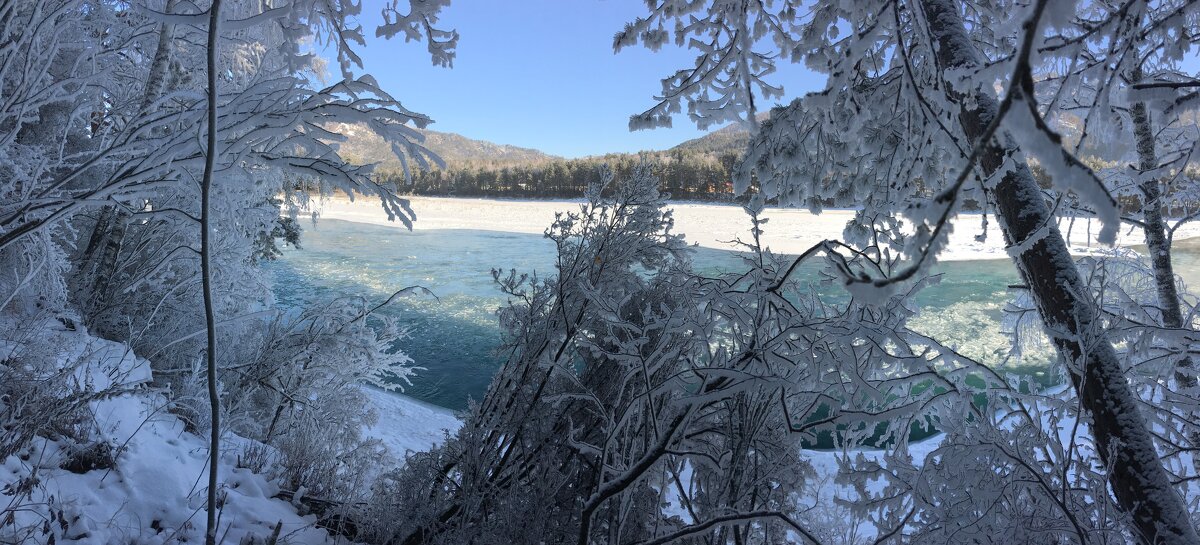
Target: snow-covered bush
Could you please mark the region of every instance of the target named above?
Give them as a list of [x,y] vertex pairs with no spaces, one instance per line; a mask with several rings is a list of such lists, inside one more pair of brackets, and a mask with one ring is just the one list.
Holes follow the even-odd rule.
[[[678,414],[665,400],[678,394],[653,387],[671,373],[662,366],[680,362],[666,354],[643,354],[639,349],[606,358],[601,345],[623,337],[619,350],[629,349],[634,342],[680,346],[667,349],[672,355],[697,342],[694,338],[680,344],[675,330],[653,340],[640,335],[663,310],[653,305],[639,306],[654,285],[658,290],[658,301],[667,308],[680,304],[678,286],[664,279],[686,259],[681,241],[670,233],[671,221],[647,171],[642,171],[614,186],[613,200],[602,199],[603,186],[594,187],[580,211],[560,215],[546,234],[558,247],[558,275],[549,279],[495,271],[496,282],[513,301],[499,316],[506,336],[503,351],[510,354],[481,404],[474,408],[462,431],[442,448],[410,460],[407,468],[392,479],[404,487],[391,493],[401,505],[399,523],[383,528],[381,538],[451,544],[464,541],[561,542],[573,539],[585,501],[604,480],[596,465],[604,463],[604,450],[613,449],[611,462],[636,460],[645,442],[606,443],[605,437],[619,428],[641,436],[659,412]],[[622,497],[633,502],[648,491],[644,481]],[[642,530],[631,526],[623,539],[637,538]],[[587,509],[589,518],[598,505]],[[639,508],[637,518],[648,514]]]
[[41,320],[34,321],[35,326],[21,326],[6,320],[0,343],[0,460],[25,449],[36,435],[52,439],[67,438],[71,443],[87,442],[88,436],[87,403],[92,395],[80,381],[76,362],[64,361],[56,347],[41,334],[41,328],[47,324]]
[[224,385],[228,427],[243,436],[256,439],[274,450],[283,488],[290,490],[306,489],[310,495],[329,501],[347,503],[360,501],[381,458],[379,445],[362,437],[362,428],[373,423],[375,416],[362,387],[369,386],[393,390],[402,389],[415,369],[410,358],[396,348],[404,334],[395,319],[373,312],[383,305],[372,306],[363,298],[351,297],[332,300],[323,306],[313,306],[297,313],[276,315],[261,331],[261,339],[245,352],[240,364],[230,367]]
[[[944,453],[978,456],[967,472],[933,454],[879,498],[876,522],[882,532],[916,541],[1041,539],[1107,541],[1117,527],[1129,541],[1180,544],[1199,541],[1179,489],[1190,479],[1168,471],[1159,451],[1193,450],[1200,438],[1175,437],[1191,426],[1173,423],[1170,437],[1161,433],[1155,402],[1128,379],[1138,363],[1125,360],[1124,344],[1145,341],[1148,330],[1133,335],[1110,317],[1106,301],[1117,289],[1094,298],[1087,268],[1074,264],[1057,220],[1080,213],[1098,220],[1097,241],[1110,245],[1124,220],[1120,202],[1080,155],[1089,146],[1127,139],[1126,128],[1133,124],[1139,165],[1124,169],[1124,181],[1137,184],[1147,205],[1132,222],[1145,230],[1168,336],[1190,335],[1194,325],[1177,316],[1181,305],[1170,269],[1170,233],[1160,209],[1194,152],[1195,79],[1183,59],[1196,42],[1196,3],[1030,1],[868,0],[849,2],[655,0],[614,39],[617,49],[638,44],[657,50],[670,39],[698,53],[695,62],[663,78],[657,105],[631,118],[632,129],[667,125],[684,103],[696,124],[737,119],[755,125],[754,88],[767,98],[783,94],[769,79],[779,62],[796,62],[823,75],[823,88],[776,109],[751,138],[735,184],[742,189],[757,181],[765,198],[816,209],[829,203],[854,205],[858,212],[845,231],[846,247],[827,241],[809,253],[903,257],[906,264],[897,268],[834,267],[852,297],[877,308],[921,280],[942,253],[955,219],[970,200],[995,220],[1071,391],[1046,402],[985,367],[977,367],[990,414],[973,415],[969,398],[949,395],[929,406],[953,433]],[[1068,418],[1071,422],[1065,453],[1031,444],[1056,435]],[[871,371],[892,368],[887,342],[867,362]],[[1196,380],[1186,358],[1173,358],[1179,364],[1172,381],[1184,385]],[[964,475],[984,502],[960,494]],[[950,391],[967,385],[959,372],[941,386]],[[901,441],[890,458],[905,464],[909,454]],[[1012,447],[993,467],[982,460],[999,456],[992,446]],[[1031,172],[1034,161],[1046,172],[1044,188]],[[931,480],[924,489],[912,479],[928,469]],[[930,352],[965,361],[933,342]],[[946,372],[932,367],[926,376],[937,383]],[[1071,143],[1063,129],[1073,122],[1077,130]],[[1042,406],[1057,421],[1042,423]],[[1172,418],[1196,420],[1191,409]],[[890,405],[868,397],[867,406]],[[1093,442],[1081,455],[1073,447]]]
[[[376,539],[426,543],[489,542],[634,542],[706,537],[717,542],[772,542],[811,534],[796,519],[814,474],[803,454],[802,443],[818,427],[844,426],[847,445],[878,437],[875,424],[880,421],[894,440],[906,440],[910,422],[920,420],[935,392],[897,397],[921,381],[933,363],[914,354],[889,360],[895,366],[912,365],[912,374],[863,371],[855,381],[843,378],[848,369],[870,365],[869,350],[853,350],[854,343],[889,343],[907,313],[899,303],[869,316],[866,308],[827,305],[791,291],[800,284],[784,279],[786,263],[751,243],[746,272],[706,279],[692,270],[688,250],[671,230],[671,216],[645,167],[626,179],[593,188],[578,213],[561,214],[546,234],[558,246],[557,276],[545,278],[495,272],[496,280],[512,303],[501,312],[508,358],[481,403],[472,408],[462,430],[442,447],[409,458],[406,468],[387,477],[393,490],[377,502],[399,505],[399,517],[377,530]],[[859,406],[874,393],[879,414],[842,408]],[[753,222],[756,235],[764,222]],[[816,413],[823,403],[826,419]]]

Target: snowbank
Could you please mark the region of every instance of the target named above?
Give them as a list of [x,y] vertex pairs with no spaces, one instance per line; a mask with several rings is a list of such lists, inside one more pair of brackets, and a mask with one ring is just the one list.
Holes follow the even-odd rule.
[[[147,387],[151,376],[148,362],[132,353],[125,345],[92,337],[80,330],[70,330],[54,319],[20,328],[35,331],[38,345],[56,347],[60,369],[74,367],[76,377],[85,390],[98,391],[113,386],[124,392],[88,403],[95,425],[92,440],[110,445],[117,461],[110,466],[75,473],[61,467],[72,449],[78,448],[70,439],[37,437],[29,447],[0,462],[0,487],[10,492],[33,484],[28,497],[9,494],[4,506],[14,515],[10,524],[0,526],[0,542],[46,542],[50,540],[90,544],[203,542],[208,448],[207,440],[185,430],[183,423],[167,411],[164,395]],[[278,491],[264,476],[236,466],[242,438],[227,438],[228,451],[224,453],[218,475],[226,495],[220,521],[220,542],[238,543],[247,536],[268,537],[278,523],[288,543],[330,543],[327,532],[315,526],[315,516],[299,516],[291,504],[271,497]],[[0,348],[0,360],[20,352],[23,343],[9,342]]]
[[443,442],[447,433],[454,433],[461,427],[462,423],[451,410],[430,404],[399,394],[392,393],[368,387],[363,387],[379,415],[376,424],[365,429],[364,435],[381,441],[391,454],[398,460],[404,460],[406,453],[426,451]]
[[[510,200],[433,197],[410,197],[416,216],[415,230],[468,229],[533,234],[542,234],[554,219],[554,213],[576,210],[580,201],[546,200]],[[816,215],[802,209],[768,209],[765,215],[769,220],[762,238],[773,251],[786,254],[802,253],[822,240],[842,238],[842,230],[854,213],[850,210],[828,210]],[[704,247],[727,250],[736,247],[730,242],[738,237],[749,239],[749,219],[740,206],[731,205],[676,202],[672,205],[677,229],[690,241]],[[954,223],[947,250],[938,258],[943,261],[1010,259],[1004,250],[1003,236],[993,220],[984,241],[977,241],[976,237],[984,233],[981,214],[964,212]],[[370,224],[403,226],[396,222],[389,222],[377,201],[363,197],[354,201],[344,198],[331,198],[319,206],[319,215],[326,218]],[[1063,234],[1069,236],[1072,252],[1080,255],[1108,249],[1094,241],[1100,227],[1095,221],[1077,220],[1060,224]],[[1141,230],[1122,229],[1116,244],[1125,247],[1142,245],[1144,240]],[[1200,224],[1192,223],[1184,226],[1175,234],[1176,241],[1200,236]]]
[[[96,424],[89,440],[109,445],[116,461],[109,467],[63,469],[79,445],[67,437],[36,437],[30,446],[0,461],[0,487],[5,493],[3,517],[13,516],[12,522],[0,525],[0,543],[57,541],[101,545],[115,543],[155,544],[203,541],[208,455],[208,439],[187,431],[182,421],[166,411],[166,397],[150,387],[150,364],[121,344],[92,337],[80,329],[71,329],[53,318],[18,326],[0,317],[0,330],[27,332],[20,340],[0,341],[0,361],[22,354],[22,350],[50,348],[60,369],[70,369],[73,380],[87,391],[112,390],[115,394],[90,402],[87,411]],[[300,516],[293,504],[274,497],[280,490],[263,475],[238,466],[239,457],[249,440],[226,434],[219,475],[225,497],[219,520],[219,543],[238,543],[248,536],[267,538],[281,524],[280,543],[319,544],[335,542],[312,515]],[[408,451],[428,450],[462,425],[450,411],[391,393],[370,389],[366,390],[380,415],[378,423],[365,431],[368,436],[379,438],[400,461]],[[29,489],[29,496],[8,492]]]

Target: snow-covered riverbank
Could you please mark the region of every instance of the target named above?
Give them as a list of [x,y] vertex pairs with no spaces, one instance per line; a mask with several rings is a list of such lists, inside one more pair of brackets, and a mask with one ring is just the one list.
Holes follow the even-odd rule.
[[[412,207],[416,214],[415,230],[464,229],[540,234],[553,222],[555,213],[576,210],[580,201],[548,200],[513,200],[435,197],[411,197]],[[786,254],[800,254],[822,240],[842,238],[842,231],[854,212],[840,209],[814,214],[804,210],[773,208],[764,213],[768,220],[763,239],[773,251]],[[749,218],[740,206],[732,205],[677,202],[672,204],[677,231],[684,234],[688,241],[704,247],[726,250],[735,249],[734,238],[749,239]],[[947,250],[938,257],[944,261],[1007,259],[1002,235],[994,220],[988,228],[985,239],[981,243],[976,237],[984,233],[981,214],[965,213],[954,222]],[[344,198],[331,198],[318,206],[320,217],[403,228],[401,223],[388,221],[378,202],[362,197],[354,201]],[[1070,238],[1073,253],[1084,254],[1107,248],[1095,242],[1094,235],[1099,232],[1099,226],[1086,220],[1076,220],[1071,224],[1064,222],[1059,227]],[[1142,230],[1124,228],[1118,238],[1118,245],[1125,247],[1142,245]],[[1200,223],[1182,226],[1176,233],[1175,241],[1200,236]]]
[[[86,390],[107,393],[87,402],[87,419],[93,425],[90,440],[105,447],[94,455],[67,435],[34,438],[27,447],[0,461],[0,488],[4,488],[12,519],[0,524],[0,543],[60,541],[101,545],[116,543],[177,543],[202,541],[208,443],[169,410],[164,394],[151,386],[150,362],[134,354],[126,345],[93,337],[81,328],[45,317],[20,325],[0,317],[0,327],[25,341],[0,340],[0,361],[36,350],[45,351]],[[317,516],[297,513],[297,505],[281,499],[279,484],[270,474],[274,462],[267,461],[257,470],[248,468],[241,457],[252,441],[227,432],[224,438],[218,479],[222,488],[221,543],[238,543],[251,537],[266,538],[279,526],[280,543],[319,544],[339,541],[317,525]],[[403,460],[407,453],[431,449],[462,424],[451,412],[401,395],[365,388],[380,418],[364,433],[380,440],[396,460]],[[388,469],[389,462],[381,460],[379,469]],[[44,520],[56,521],[43,531]]]
[[[0,543],[45,543],[64,542],[101,545],[117,543],[190,543],[203,542],[208,440],[189,430],[179,417],[167,410],[170,405],[162,392],[150,386],[150,362],[134,354],[126,345],[93,337],[83,330],[46,317],[16,325],[5,317],[0,318],[0,329],[25,335],[8,335],[9,340],[0,341],[0,361],[39,351],[73,376],[82,392],[91,392],[95,397],[86,403],[86,418],[75,435],[86,436],[92,443],[79,443],[71,433],[36,435],[24,448],[0,461],[0,487],[4,490],[9,519],[0,525]],[[244,447],[252,442],[232,434],[225,434],[218,479],[221,484],[222,514],[219,538],[222,543],[239,543],[251,538],[263,539],[277,529],[282,543],[317,544],[333,540],[312,515],[299,515],[295,505],[276,497],[280,487],[263,470],[256,472],[240,462]],[[30,411],[47,411],[47,406],[25,408]]]
[[392,455],[402,461],[407,453],[426,451],[443,442],[447,433],[455,433],[462,424],[453,411],[400,394],[364,387],[378,414],[378,420],[374,425],[365,430],[365,434],[382,442]]

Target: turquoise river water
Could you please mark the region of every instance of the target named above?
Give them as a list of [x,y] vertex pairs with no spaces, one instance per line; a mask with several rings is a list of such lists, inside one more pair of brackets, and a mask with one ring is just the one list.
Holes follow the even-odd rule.
[[[423,370],[404,391],[407,395],[451,409],[465,409],[469,398],[480,399],[499,361],[492,351],[500,339],[494,312],[506,301],[494,286],[490,272],[494,268],[553,275],[553,243],[539,235],[470,230],[430,230],[408,231],[401,228],[322,219],[317,226],[306,225],[301,249],[287,249],[283,258],[267,265],[274,276],[275,296],[284,307],[344,295],[359,295],[381,302],[398,289],[419,284],[438,296],[415,295],[402,298],[382,311],[400,318],[411,333],[401,347]],[[1004,306],[1014,294],[1008,287],[1019,280],[1010,261],[955,261],[940,265],[941,282],[922,291],[915,300],[921,310],[914,327],[974,357],[999,366],[1009,341],[1000,324]],[[738,267],[738,261],[732,252],[698,248],[694,259],[698,269],[709,272]],[[1186,247],[1177,253],[1177,271],[1184,279],[1200,278],[1200,253]],[[1046,353],[1034,353],[1023,360],[1022,367],[1045,367]]]

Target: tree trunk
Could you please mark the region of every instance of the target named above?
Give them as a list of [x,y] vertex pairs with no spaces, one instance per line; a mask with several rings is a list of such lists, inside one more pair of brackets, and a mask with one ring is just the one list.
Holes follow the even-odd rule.
[[[149,72],[141,106],[141,110],[144,115],[153,103],[160,98],[164,90],[174,45],[175,24],[166,22],[161,25],[159,39]],[[180,0],[168,0],[165,9],[166,14],[174,13]]]
[[[1184,327],[1179,295],[1176,286],[1172,263],[1170,242],[1167,237],[1162,211],[1161,189],[1158,179],[1146,177],[1140,180],[1138,184],[1142,194],[1143,231],[1151,260],[1161,317],[1165,327],[1179,329]],[[1150,114],[1144,101],[1132,104],[1131,117],[1133,122],[1139,160],[1139,172],[1148,172],[1158,167],[1156,144]],[[1177,364],[1175,375],[1178,385],[1187,388],[1195,385],[1197,381],[1191,370],[1192,365],[1191,358],[1184,356]],[[1142,72],[1140,68],[1134,71],[1131,79],[1135,82],[1142,79]]]
[[[103,312],[112,298],[109,292],[110,284],[117,271],[116,267],[130,217],[116,206],[109,205],[102,208],[88,245],[84,253],[82,262],[89,265],[92,278],[90,297],[86,302],[88,318],[94,320],[96,312]],[[146,115],[154,102],[163,92],[174,46],[175,25],[171,23],[162,23],[154,57],[149,70],[140,110],[141,115]],[[173,13],[180,0],[169,0],[166,6],[166,13]]]
[[113,298],[109,292],[112,277],[117,274],[117,263],[130,217],[115,206],[106,206],[101,211],[102,217],[107,216],[107,230],[103,233],[101,238],[103,242],[99,249],[92,291],[94,300],[98,302],[95,309],[102,312]]
[[[1162,212],[1161,188],[1157,178],[1143,177],[1138,183],[1142,196],[1143,229],[1153,271],[1159,307],[1163,325],[1168,328],[1183,329],[1184,324],[1171,256],[1171,245],[1166,233],[1165,223]],[[1139,161],[1139,174],[1158,168],[1157,150],[1150,113],[1145,102],[1137,102],[1132,105],[1131,112]],[[1186,389],[1196,386],[1197,382],[1190,356],[1184,355],[1176,364],[1174,375],[1177,386]],[[1188,436],[1194,447],[1200,447],[1200,433],[1193,431]],[[1131,81],[1138,82],[1144,77],[1139,66],[1131,75]],[[1200,473],[1200,456],[1193,456],[1193,467]]]
[[209,23],[207,41],[207,146],[201,186],[201,264],[202,286],[206,327],[206,373],[211,425],[209,452],[209,468],[206,510],[206,545],[215,545],[217,528],[217,495],[220,431],[219,424],[220,410],[217,383],[217,372],[215,310],[213,294],[212,239],[211,196],[218,140],[217,135],[217,67],[220,0],[213,0],[209,10]]
[[[1130,532],[1143,543],[1179,545],[1200,543],[1182,499],[1168,479],[1111,342],[1098,319],[1095,304],[1084,295],[1088,293],[1041,192],[1026,163],[1016,160],[1017,145],[1006,135],[997,135],[986,147],[979,162],[986,178],[998,172],[1006,161],[1016,161],[990,192],[1007,242],[1011,245],[1037,240],[1014,259],[1020,273],[1028,285],[1050,338],[1068,365],[1072,384],[1091,421],[1097,452],[1108,469],[1108,481],[1120,508],[1130,515]],[[942,71],[977,69],[981,64],[955,4],[947,0],[923,0],[922,5],[936,52],[936,59]],[[998,104],[992,93],[976,90],[964,95],[951,93],[950,99],[960,105],[958,121],[973,146],[979,140],[998,113]]]

